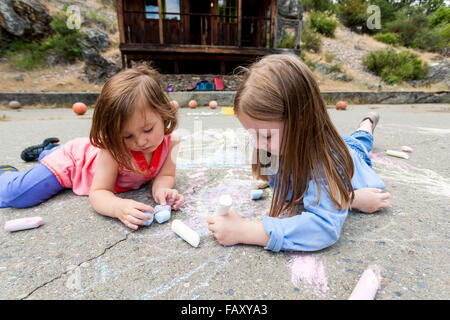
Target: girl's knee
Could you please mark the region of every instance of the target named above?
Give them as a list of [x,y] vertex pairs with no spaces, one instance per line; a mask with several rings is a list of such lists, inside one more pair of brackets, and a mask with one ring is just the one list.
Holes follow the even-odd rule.
[[6,173],[1,175],[0,178],[0,200],[5,203],[10,204],[15,199],[19,196],[21,191],[20,184],[17,183],[17,179],[20,178],[21,173],[17,172],[13,172],[15,173]]

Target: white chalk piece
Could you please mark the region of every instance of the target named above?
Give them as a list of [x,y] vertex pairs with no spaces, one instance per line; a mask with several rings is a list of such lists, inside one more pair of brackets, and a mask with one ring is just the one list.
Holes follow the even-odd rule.
[[36,228],[40,226],[44,220],[40,217],[30,217],[28,218],[24,218],[6,221],[4,228],[7,231],[11,232],[28,229]]
[[186,225],[181,221],[177,219],[176,219],[172,221],[171,227],[172,231],[182,238],[187,242],[193,246],[195,247],[199,246],[200,238],[199,234]]
[[413,151],[413,149],[411,147],[407,146],[403,146],[401,147],[402,151],[412,153]]
[[377,291],[379,287],[379,282],[377,277],[371,269],[366,269],[363,273],[356,286],[348,299],[349,300],[372,300],[375,298]]
[[390,156],[398,157],[400,158],[409,159],[409,155],[404,152],[391,150],[386,150],[386,154]]
[[259,189],[257,190],[251,190],[251,199],[253,200],[257,200],[261,198],[263,193],[263,190]]
[[171,215],[170,211],[166,210],[162,210],[155,213],[155,217],[156,221],[160,224],[165,222],[169,220],[171,216]]
[[219,199],[216,211],[216,214],[223,215],[227,214],[230,209],[232,205],[232,200],[231,196],[227,195],[221,195]]

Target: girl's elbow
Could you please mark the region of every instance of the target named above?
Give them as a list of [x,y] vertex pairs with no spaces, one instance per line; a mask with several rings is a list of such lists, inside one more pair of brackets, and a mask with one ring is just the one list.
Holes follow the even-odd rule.
[[323,239],[323,241],[320,246],[321,247],[316,250],[321,250],[329,247],[333,245],[339,240],[340,236],[340,234],[338,230],[329,230],[331,231],[327,233],[327,237]]

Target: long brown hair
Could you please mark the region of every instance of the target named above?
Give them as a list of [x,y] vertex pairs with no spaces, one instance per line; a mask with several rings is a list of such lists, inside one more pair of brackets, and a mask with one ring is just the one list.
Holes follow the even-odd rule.
[[177,125],[177,111],[161,87],[159,81],[159,73],[152,68],[142,65],[131,69],[127,69],[120,72],[111,77],[105,84],[97,100],[93,115],[92,126],[90,132],[90,140],[93,145],[100,148],[108,150],[119,165],[138,173],[142,173],[131,162],[132,158],[130,152],[126,147],[121,134],[125,123],[137,108],[151,108],[153,111],[161,116],[164,126],[166,135],[172,133]]
[[[354,172],[354,166],[352,158],[346,145],[334,126],[327,112],[325,103],[312,73],[304,63],[295,55],[274,54],[266,56],[259,61],[250,66],[235,97],[234,104],[234,110],[237,115],[241,112],[254,119],[264,121],[284,121],[284,126],[280,151],[280,158],[272,161],[278,161],[283,174],[277,174],[269,216],[278,217],[284,210],[288,210],[290,216],[295,214],[295,207],[300,204],[308,188],[309,181],[313,179],[318,189],[317,202],[320,198],[320,181],[325,187],[333,203],[341,210],[348,207],[353,197],[353,189],[350,182]],[[268,180],[268,175],[261,172],[262,165],[258,156],[254,157],[257,163],[252,163],[252,171],[255,178]],[[286,201],[291,187],[292,195],[288,202]],[[254,153],[260,154],[259,150],[254,149]]]

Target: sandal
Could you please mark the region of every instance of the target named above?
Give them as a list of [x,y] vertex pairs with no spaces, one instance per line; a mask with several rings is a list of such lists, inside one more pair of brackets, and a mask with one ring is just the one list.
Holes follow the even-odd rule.
[[48,138],[44,140],[42,144],[32,146],[28,147],[22,151],[21,156],[22,160],[27,161],[33,161],[39,158],[40,153],[45,150],[49,150],[57,146],[60,139],[56,138],[52,137],[53,138]]
[[379,122],[380,116],[378,112],[369,112],[368,115],[361,120],[360,124],[364,121],[368,119],[372,122],[372,133],[373,133],[378,122]]
[[15,167],[7,165],[4,165],[0,166],[0,175],[4,174],[2,173],[11,172],[17,171],[19,170],[15,168]]

